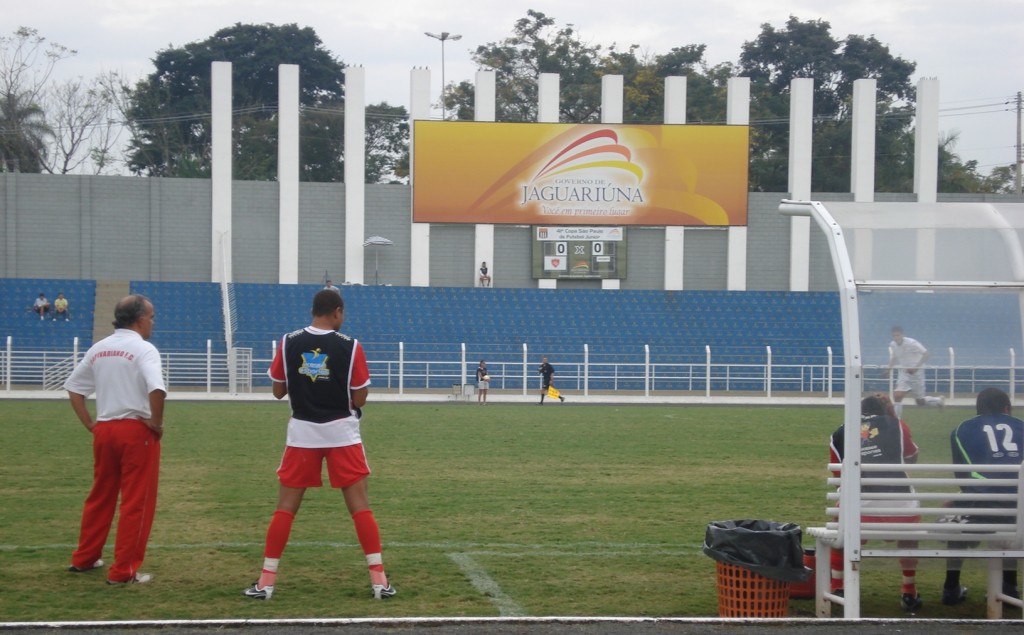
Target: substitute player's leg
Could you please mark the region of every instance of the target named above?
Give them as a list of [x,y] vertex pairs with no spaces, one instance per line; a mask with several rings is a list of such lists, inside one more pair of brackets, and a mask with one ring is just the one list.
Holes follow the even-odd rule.
[[382,557],[382,550],[379,527],[369,506],[367,478],[362,479],[342,489],[347,508],[352,518],[359,542],[364,551],[374,599],[386,599],[395,595],[397,591],[389,584],[384,568]]
[[263,565],[259,579],[254,585],[245,590],[245,595],[250,598],[267,600],[271,598],[273,592],[281,556],[287,544],[294,519],[300,507],[306,488],[281,485],[279,491],[279,499],[277,507],[273,515],[266,535]]

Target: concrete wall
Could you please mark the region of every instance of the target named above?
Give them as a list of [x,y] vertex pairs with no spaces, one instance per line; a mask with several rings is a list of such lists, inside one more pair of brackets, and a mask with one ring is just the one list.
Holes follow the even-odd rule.
[[[167,281],[211,281],[211,181],[203,179],[67,176],[0,173],[0,276],[13,278],[116,279]],[[273,182],[236,181],[233,185],[233,269],[235,281],[273,283],[278,279],[278,185]],[[326,274],[337,283],[345,282],[345,185],[338,183],[305,183],[300,185],[299,274],[300,283],[318,283]],[[411,189],[400,185],[370,185],[366,187],[366,235],[382,235],[395,245],[364,249],[365,282],[373,285],[376,256],[380,284],[410,285]],[[749,194],[747,289],[775,291],[789,289],[789,222],[776,210],[785,193],[753,193]],[[470,287],[476,284],[473,225],[430,225],[430,286]],[[684,239],[684,289],[721,290],[727,289],[728,234],[723,228],[686,228]],[[659,227],[629,227],[626,232],[627,274],[621,289],[663,289],[666,233]],[[529,226],[495,226],[493,262],[489,262],[496,287],[536,287],[531,270],[531,235]],[[825,242],[818,231],[812,231],[810,247],[810,291],[828,291],[836,288]],[[939,195],[939,201],[1020,201],[1020,196]],[[600,288],[600,281],[559,281],[559,288]],[[826,193],[811,197],[823,201],[852,200],[852,194]],[[914,202],[915,196],[908,194],[877,195],[876,200]]]

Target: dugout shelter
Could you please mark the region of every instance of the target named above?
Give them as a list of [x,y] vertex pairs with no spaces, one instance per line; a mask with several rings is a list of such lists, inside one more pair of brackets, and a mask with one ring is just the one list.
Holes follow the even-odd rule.
[[[887,348],[892,326],[902,326],[907,335],[923,341],[931,353],[926,373],[953,373],[953,369],[971,368],[973,386],[986,382],[1008,391],[1013,402],[1017,388],[1016,356],[1024,349],[1022,339],[1024,308],[1024,204],[970,203],[850,203],[783,200],[778,209],[786,216],[809,216],[824,235],[839,289],[845,358],[844,439],[846,448],[860,447],[860,402],[868,384],[876,380],[879,369],[888,365]],[[860,618],[860,523],[842,520],[860,517],[860,454],[848,451],[843,459],[839,519],[844,555],[845,619]],[[946,386],[956,387],[957,377],[945,376]],[[997,372],[994,365],[1002,360],[1005,369]],[[994,366],[986,377],[986,366]]]

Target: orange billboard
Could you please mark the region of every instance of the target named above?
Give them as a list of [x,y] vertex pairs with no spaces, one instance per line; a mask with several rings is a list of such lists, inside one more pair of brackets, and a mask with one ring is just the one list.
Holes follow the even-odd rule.
[[748,156],[748,126],[511,123],[415,121],[413,133],[413,222],[511,224],[746,226],[747,222]]

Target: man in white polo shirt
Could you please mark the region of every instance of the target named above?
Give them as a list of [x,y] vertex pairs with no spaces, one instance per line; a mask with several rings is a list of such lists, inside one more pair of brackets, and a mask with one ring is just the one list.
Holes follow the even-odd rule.
[[[79,573],[103,566],[102,551],[111,527],[120,492],[121,502],[114,551],[114,561],[107,574],[107,584],[146,583],[153,575],[140,572],[155,512],[166,387],[163,381],[159,351],[148,341],[153,329],[154,311],[152,303],[142,295],[130,295],[121,300],[115,308],[115,332],[91,347],[65,383],[72,408],[82,423],[93,434],[94,483],[84,505],[78,547],[73,554],[69,571]],[[95,392],[97,417],[94,423],[87,408],[86,398]]]

